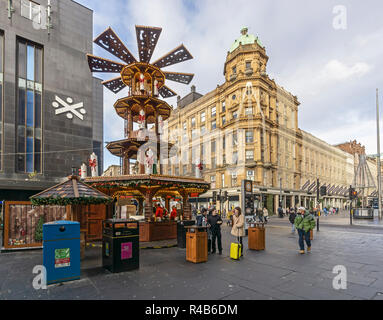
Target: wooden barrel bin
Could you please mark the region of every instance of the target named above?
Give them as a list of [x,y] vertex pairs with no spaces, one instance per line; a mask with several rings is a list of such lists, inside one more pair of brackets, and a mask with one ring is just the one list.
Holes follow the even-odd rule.
[[195,263],[205,262],[208,260],[207,241],[207,234],[206,227],[185,226],[185,229],[187,229],[186,238],[186,260]]
[[265,228],[263,224],[257,224],[253,227],[249,227],[248,230],[248,248],[252,250],[265,250]]

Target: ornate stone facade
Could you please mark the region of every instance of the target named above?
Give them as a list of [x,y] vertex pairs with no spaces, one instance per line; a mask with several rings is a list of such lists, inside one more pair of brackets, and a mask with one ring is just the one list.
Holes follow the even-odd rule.
[[225,82],[212,91],[183,107],[175,109],[167,123],[164,137],[178,146],[178,157],[172,159],[166,166],[167,174],[194,175],[196,159],[201,159],[203,164],[203,178],[211,184],[211,190],[205,199],[200,199],[199,204],[207,205],[213,191],[228,191],[231,201],[224,203],[227,209],[239,204],[241,179],[249,179],[255,182],[255,192],[260,195],[259,205],[267,206],[270,210],[275,212],[281,199],[283,206],[309,205],[316,195],[316,186],[309,189],[318,177],[321,184],[340,192],[326,198],[325,204],[342,207],[346,189],[352,179],[352,167],[354,163],[351,155],[342,149],[331,145],[298,128],[298,109],[300,104],[297,98],[267,76],[266,69],[268,57],[258,38],[250,35],[247,39],[247,29],[243,28],[241,36],[232,46],[228,53],[224,67]]

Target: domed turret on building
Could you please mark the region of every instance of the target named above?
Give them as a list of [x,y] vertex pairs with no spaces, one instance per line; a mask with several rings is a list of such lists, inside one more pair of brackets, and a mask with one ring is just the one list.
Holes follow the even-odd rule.
[[224,68],[224,74],[227,81],[233,81],[242,76],[250,77],[249,76],[257,75],[266,76],[266,65],[269,57],[266,54],[265,48],[260,41],[258,37],[248,33],[248,28],[244,26],[241,30],[241,36],[235,40],[227,54],[227,56]]
[[237,39],[234,42],[231,46],[229,52],[230,53],[232,52],[241,45],[253,44],[257,43],[260,47],[264,48],[264,47],[260,41],[259,38],[251,34],[248,34],[248,29],[247,27],[243,27],[241,30],[241,36]]

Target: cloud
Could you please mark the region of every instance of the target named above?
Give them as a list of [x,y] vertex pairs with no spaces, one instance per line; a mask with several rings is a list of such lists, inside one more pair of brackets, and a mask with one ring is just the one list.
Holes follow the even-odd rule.
[[364,75],[370,71],[371,67],[366,63],[362,62],[358,62],[353,65],[349,66],[335,59],[328,62],[320,73],[319,75],[319,79],[326,82],[335,83],[333,82],[348,80],[353,77],[360,77]]
[[[137,47],[134,24],[162,27],[162,32],[152,58],[152,62],[183,42],[193,56],[193,60],[171,66],[164,70],[196,73],[191,85],[196,85],[197,91],[204,94],[215,89],[216,85],[224,83],[223,68],[227,52],[230,46],[239,35],[241,27],[247,26],[250,33],[256,35],[266,47],[266,52],[269,57],[267,72],[277,83],[296,95],[301,103],[299,110],[299,127],[331,143],[336,140],[345,141],[356,139],[365,144],[368,153],[376,153],[375,143],[371,143],[376,131],[374,110],[375,104],[375,89],[378,84],[383,82],[383,74],[377,71],[383,68],[381,58],[383,51],[383,30],[380,17],[383,7],[383,3],[379,1],[370,1],[368,7],[362,2],[344,0],[342,4],[347,7],[347,30],[336,30],[332,27],[334,0],[325,0],[308,5],[305,0],[276,1],[220,0],[203,0],[189,1],[169,0],[155,1],[151,0],[141,1],[110,0],[103,1],[77,0],[94,9],[94,37],[111,25],[121,39],[137,58]],[[123,138],[123,121],[116,116],[112,105],[117,97],[113,94],[105,96],[105,141]],[[167,85],[182,96],[188,94],[191,87],[169,81]],[[117,60],[117,59],[95,45],[95,54]],[[166,99],[169,104],[176,105],[176,98]],[[112,77],[106,74],[101,76],[104,80]]]

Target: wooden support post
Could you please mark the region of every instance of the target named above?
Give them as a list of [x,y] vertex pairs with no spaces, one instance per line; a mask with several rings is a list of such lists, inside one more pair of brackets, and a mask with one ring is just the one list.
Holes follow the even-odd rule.
[[152,199],[153,197],[153,193],[149,191],[147,191],[145,195],[145,205],[144,210],[145,220],[149,222],[153,214],[153,203]]
[[181,197],[182,195],[183,207],[183,220],[191,220],[191,206],[188,200],[189,196],[187,192],[185,191],[180,191]]

